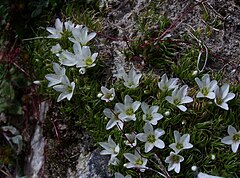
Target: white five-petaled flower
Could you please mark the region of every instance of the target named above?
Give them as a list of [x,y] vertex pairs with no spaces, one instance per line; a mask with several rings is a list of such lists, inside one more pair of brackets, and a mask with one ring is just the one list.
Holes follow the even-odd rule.
[[110,119],[107,124],[106,126],[106,130],[108,130],[114,127],[115,126],[117,126],[117,128],[122,130],[124,125],[123,119],[122,121],[118,116],[119,112],[119,111],[117,107],[115,105],[114,111],[112,111],[112,110],[108,108],[104,109],[103,113],[104,113],[106,117]]
[[64,58],[61,58],[61,56],[59,56],[60,60],[63,65],[69,66],[73,66],[78,64],[82,59],[82,50],[81,45],[77,42],[73,44],[73,49],[74,53],[70,52],[66,50],[65,50],[61,53]]
[[189,86],[186,85],[182,86],[179,90],[178,87],[174,89],[173,93],[172,91],[172,96],[166,96],[166,98],[165,99],[170,103],[178,107],[180,110],[185,112],[187,109],[183,104],[192,102],[194,100],[191,97],[187,96],[185,95],[187,95],[187,91],[188,87]]
[[216,86],[214,91],[215,93],[215,97],[214,101],[216,105],[226,110],[230,109],[229,108],[227,102],[231,100],[235,97],[235,94],[233,93],[228,93],[229,91],[229,84],[223,84],[222,87]]
[[90,49],[89,46],[83,46],[81,49],[81,55],[79,56],[79,60],[77,62],[76,67],[81,68],[88,68],[92,67],[96,65],[97,64],[93,62],[95,62],[98,55],[98,53],[94,53],[92,54]]
[[221,139],[221,142],[228,145],[231,145],[232,150],[235,154],[236,153],[240,144],[240,131],[237,132],[237,131],[233,126],[229,125],[228,128],[228,132],[229,136],[227,136]]
[[177,78],[172,78],[168,79],[167,75],[165,74],[161,77],[161,81],[159,83],[158,81],[158,86],[160,90],[164,92],[173,90],[173,89],[177,88],[178,84],[177,86],[177,83],[179,79]]
[[73,82],[70,83],[70,82],[67,76],[65,75],[62,77],[61,84],[53,86],[53,89],[57,91],[57,92],[61,92],[61,93],[58,98],[57,101],[58,102],[64,99],[65,98],[67,98],[69,100],[72,98],[75,86],[75,83]]
[[99,153],[102,155],[110,155],[111,157],[109,161],[109,164],[116,165],[119,163],[118,157],[117,159],[116,157],[119,153],[120,149],[119,144],[117,144],[112,140],[111,135],[108,137],[108,142],[99,142],[100,146],[104,148],[106,150],[103,150]]
[[124,176],[120,173],[116,172],[114,175],[115,175],[115,178],[133,178],[129,175]]
[[137,71],[133,68],[132,67],[128,74],[126,72],[126,75],[123,75],[124,85],[125,86],[129,88],[134,88],[138,87],[140,78],[141,78],[142,74],[140,73],[137,74]]
[[59,61],[62,65],[68,66],[72,66],[76,65],[77,62],[74,54],[66,50],[63,50],[62,53],[61,53],[58,55]]
[[131,134],[125,134],[126,138],[127,138],[126,141],[123,142],[128,146],[130,146],[132,148],[136,146],[137,144],[136,135],[133,131]]
[[63,22],[61,22],[61,21],[58,17],[55,22],[55,28],[51,27],[47,27],[46,30],[52,34],[50,35],[48,35],[47,38],[61,39],[60,38],[62,37],[63,29]]
[[182,137],[178,131],[174,131],[174,133],[175,143],[170,144],[169,147],[171,148],[176,152],[174,153],[178,153],[182,150],[185,149],[189,149],[193,147],[193,146],[190,142],[189,144],[190,139],[190,135],[188,134],[184,134]]
[[116,70],[113,71],[113,77],[116,77],[118,79],[123,79],[123,77],[127,76],[127,75],[123,66],[122,65],[117,63],[116,66]]
[[107,102],[109,102],[113,100],[115,96],[115,92],[114,88],[108,89],[106,87],[102,86],[101,89],[102,94],[103,92],[103,97],[102,95],[101,99]]
[[147,169],[146,165],[148,160],[147,159],[142,157],[140,154],[140,148],[136,148],[135,153],[134,155],[130,153],[124,153],[124,157],[130,162],[124,164],[124,167],[129,168],[139,168],[141,172],[142,172],[146,171],[144,170]]
[[149,105],[144,102],[142,102],[141,105],[142,111],[144,112],[143,119],[144,121],[148,122],[153,125],[157,125],[158,121],[164,117],[161,114],[157,113],[159,108],[159,106],[153,106],[149,107]]
[[161,129],[157,129],[153,130],[153,126],[150,123],[146,122],[144,126],[144,133],[140,133],[136,136],[140,141],[145,142],[145,151],[146,153],[152,150],[154,146],[155,146],[161,149],[165,147],[165,143],[160,139],[158,138],[166,133],[165,132],[165,131]]
[[120,119],[124,121],[128,121],[132,120],[135,121],[136,119],[135,113],[138,109],[141,104],[141,102],[137,101],[133,102],[133,99],[128,95],[126,95],[124,100],[124,104],[122,103],[116,103],[116,107],[120,112],[120,114],[118,115]]
[[74,38],[70,38],[68,39],[74,43],[77,42],[81,43],[82,46],[84,46],[97,35],[95,34],[97,33],[93,32],[89,34],[88,33],[88,28],[83,26],[78,26],[78,28],[74,28],[72,29],[72,33]]
[[215,95],[214,90],[217,85],[217,81],[216,80],[210,81],[210,79],[209,74],[205,74],[202,78],[202,82],[199,78],[195,78],[195,80],[200,90],[197,94],[197,98],[205,97],[210,99],[214,99],[215,97]]
[[56,54],[56,56],[59,56],[59,54],[62,50],[62,49],[59,43],[57,44],[53,46],[52,45],[51,52],[54,54]]
[[49,81],[48,87],[50,87],[57,84],[61,83],[62,79],[62,78],[65,74],[65,70],[66,71],[64,67],[62,67],[57,63],[53,62],[53,69],[55,73],[56,74],[48,74],[44,77]]
[[178,153],[170,152],[170,156],[168,156],[165,160],[166,163],[169,163],[168,167],[168,171],[170,171],[174,169],[175,172],[178,173],[180,172],[180,164],[183,160],[184,162],[184,157],[181,157],[183,156],[176,154]]

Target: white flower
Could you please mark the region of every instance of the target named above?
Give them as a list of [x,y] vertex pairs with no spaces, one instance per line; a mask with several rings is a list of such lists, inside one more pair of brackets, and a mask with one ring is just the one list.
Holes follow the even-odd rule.
[[106,150],[103,150],[99,153],[102,155],[110,155],[111,157],[109,161],[109,164],[117,165],[119,161],[116,157],[119,153],[120,149],[119,144],[116,144],[111,138],[111,134],[108,138],[108,142],[99,142],[100,146],[104,148]]
[[192,102],[194,100],[191,97],[187,96],[185,95],[187,95],[187,91],[188,87],[189,86],[186,85],[182,86],[179,90],[178,87],[174,89],[173,93],[172,91],[172,96],[166,96],[166,98],[165,99],[170,103],[178,107],[180,110],[185,112],[187,109],[183,104]]
[[141,105],[141,107],[144,113],[143,118],[144,121],[148,122],[153,125],[157,125],[158,121],[164,117],[161,114],[157,113],[159,108],[159,106],[153,106],[149,107],[149,105],[144,102],[142,102]]
[[59,43],[54,46],[52,46],[51,51],[53,54],[56,54],[56,56],[59,56],[59,54],[62,50],[62,49]]
[[52,86],[54,87],[52,88],[58,92],[62,92],[61,93],[58,98],[57,101],[58,102],[64,99],[65,98],[67,98],[69,100],[72,98],[75,87],[75,83],[73,82],[70,83],[70,82],[67,76],[65,74],[62,78],[61,84],[59,85]]
[[161,129],[157,129],[153,130],[153,126],[151,124],[147,122],[144,126],[144,133],[140,133],[136,136],[140,141],[145,142],[145,151],[146,153],[152,150],[154,146],[155,146],[161,149],[165,147],[165,143],[160,139],[159,138],[159,137],[165,134],[165,131]]
[[131,134],[126,134],[124,135],[128,138],[126,139],[128,140],[124,141],[126,145],[131,147],[132,148],[136,146],[137,144],[136,135],[133,131]]
[[61,21],[58,17],[55,22],[55,28],[51,27],[47,27],[46,30],[52,34],[48,36],[46,37],[48,38],[60,39],[62,37],[63,27],[63,22],[61,22]]
[[81,60],[82,62],[82,49],[79,43],[74,43],[73,45],[73,49],[74,53],[70,52],[66,50],[65,49],[62,53],[62,56],[59,55],[59,58],[62,64],[68,66],[73,66],[78,64]]
[[138,109],[141,104],[141,102],[137,101],[133,102],[133,99],[128,95],[126,95],[124,100],[124,104],[120,103],[116,103],[116,107],[120,112],[119,117],[121,120],[128,121],[132,120],[135,121],[136,119],[135,113]]
[[166,74],[164,74],[161,78],[161,80],[162,81],[158,82],[158,86],[160,90],[164,92],[168,91],[172,91],[170,90],[177,88],[178,84],[177,86],[177,83],[179,79],[177,78],[172,78],[168,80],[168,78]]
[[190,142],[189,144],[190,139],[190,135],[188,134],[184,134],[182,137],[178,131],[174,131],[174,133],[175,143],[170,144],[169,147],[171,148],[176,152],[174,153],[178,153],[182,150],[185,149],[189,149],[193,147],[193,146]]
[[62,67],[57,63],[53,62],[53,69],[55,73],[56,74],[48,74],[44,77],[49,81],[48,87],[50,87],[57,84],[61,83],[62,78],[65,74],[65,70],[66,71],[64,67]]
[[59,60],[62,65],[68,66],[72,66],[76,65],[77,62],[74,54],[66,50],[63,50],[61,54],[57,57],[59,57]]
[[210,81],[210,78],[208,74],[205,74],[202,78],[202,82],[199,78],[195,78],[195,80],[200,90],[197,94],[197,98],[205,97],[210,99],[214,99],[215,97],[215,93],[213,92],[215,87],[217,86],[217,82],[216,80]]
[[81,53],[78,60],[77,61],[76,67],[81,68],[88,68],[92,67],[96,65],[94,62],[95,62],[98,55],[98,53],[93,53],[92,55],[89,47],[90,46],[83,46],[81,50]]
[[170,156],[168,156],[165,160],[166,163],[169,163],[168,170],[169,171],[173,170],[173,168],[175,172],[178,173],[180,172],[180,163],[185,160],[184,159],[181,155],[176,154],[178,153],[170,152]]
[[112,110],[108,108],[104,109],[103,113],[104,113],[106,117],[110,119],[106,126],[106,130],[108,130],[114,127],[115,126],[116,126],[120,129],[122,130],[124,125],[124,123],[121,119],[120,120],[118,116],[119,112],[117,108],[116,109],[116,105],[114,111],[112,111]]
[[114,88],[111,88],[110,90],[103,86],[101,88],[101,92],[103,93],[103,97],[102,95],[101,99],[107,102],[109,102],[113,100],[115,96],[115,92]]
[[87,27],[79,26],[78,28],[74,28],[72,29],[72,33],[74,38],[70,38],[68,39],[74,43],[77,42],[81,43],[82,46],[84,46],[97,35],[95,34],[97,33],[93,32],[89,34],[88,33],[88,29]]
[[128,74],[124,75],[123,74],[124,86],[125,86],[129,88],[134,88],[138,87],[139,83],[139,81],[142,75],[141,73],[137,74],[136,70],[133,68],[132,67]]
[[113,73],[113,77],[116,77],[118,79],[122,79],[127,76],[127,75],[123,66],[119,64],[116,64],[116,70],[113,71],[114,75]]
[[67,22],[64,22],[65,30],[66,30],[71,32],[72,30],[75,26],[75,24],[70,21],[69,19]]
[[240,131],[237,132],[235,128],[234,127],[230,125],[229,127],[228,125],[228,132],[229,136],[227,136],[221,139],[221,142],[228,145],[231,145],[232,150],[235,154],[237,152],[240,142]]
[[199,173],[197,178],[221,178],[223,177],[209,175],[201,172]]
[[214,89],[215,93],[216,97],[215,97],[214,101],[216,105],[226,110],[230,109],[229,108],[227,103],[228,101],[233,99],[235,96],[235,94],[233,93],[228,93],[229,91],[229,84],[223,84],[222,87],[216,86],[215,91]]
[[133,178],[129,175],[123,176],[121,173],[116,172],[115,174],[115,178]]
[[124,167],[129,168],[139,168],[141,172],[142,172],[146,171],[144,170],[147,169],[146,165],[148,160],[147,159],[142,157],[140,154],[140,149],[138,148],[136,148],[135,153],[134,155],[130,153],[125,153],[124,156],[129,162],[124,164]]

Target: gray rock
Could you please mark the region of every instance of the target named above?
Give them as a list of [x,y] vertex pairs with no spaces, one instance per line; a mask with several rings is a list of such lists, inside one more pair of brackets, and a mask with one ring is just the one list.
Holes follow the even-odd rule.
[[100,155],[100,151],[101,150],[97,149],[90,153],[81,153],[78,159],[78,164],[76,165],[76,169],[77,170],[73,171],[70,169],[68,169],[68,173],[67,177],[70,178],[109,178],[113,176],[108,172],[108,162],[110,158],[111,157],[107,156]]

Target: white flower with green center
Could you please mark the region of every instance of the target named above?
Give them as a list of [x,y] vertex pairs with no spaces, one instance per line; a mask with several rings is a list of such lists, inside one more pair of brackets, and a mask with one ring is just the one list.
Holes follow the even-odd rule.
[[58,17],[55,22],[55,28],[51,27],[47,27],[46,30],[52,34],[50,35],[48,35],[47,38],[60,39],[62,37],[63,29],[63,22],[61,22],[61,21]]
[[115,175],[115,178],[132,178],[132,176],[128,175],[124,176],[120,173],[117,172],[113,175]]
[[158,82],[158,86],[161,91],[165,92],[170,91],[178,87],[178,86],[177,84],[179,79],[177,78],[172,78],[168,79],[167,75],[165,73],[161,78],[161,80],[162,81]]
[[51,52],[57,56],[59,56],[59,54],[62,50],[62,49],[59,43],[57,44],[53,46],[52,45]]
[[240,131],[237,132],[237,131],[234,127],[230,125],[229,127],[228,125],[228,132],[229,136],[227,136],[221,139],[221,142],[228,145],[231,145],[231,148],[234,153],[236,153],[238,149],[240,142]]
[[223,84],[222,87],[216,86],[214,92],[215,92],[215,96],[216,96],[214,100],[215,104],[220,107],[226,110],[230,109],[229,108],[227,102],[231,100],[235,97],[235,94],[233,93],[228,93],[229,91],[229,84]]
[[149,123],[147,122],[144,126],[144,133],[140,133],[136,136],[140,141],[145,142],[145,151],[146,153],[152,150],[154,146],[155,146],[160,149],[163,149],[165,147],[165,143],[160,139],[158,138],[166,133],[165,132],[165,131],[161,129],[157,129],[153,130],[153,126]]
[[114,127],[115,126],[119,129],[121,129],[122,130],[124,125],[124,121],[121,120],[121,118],[120,120],[118,116],[119,112],[117,108],[116,109],[116,105],[114,111],[112,111],[112,110],[108,108],[104,109],[103,113],[104,113],[106,117],[110,119],[107,124],[106,126],[106,130],[108,130]]
[[67,76],[65,74],[62,78],[61,84],[59,85],[52,86],[54,87],[52,88],[58,92],[62,92],[61,93],[58,98],[57,101],[58,102],[66,98],[69,100],[72,98],[75,87],[75,83],[73,82],[70,83],[70,82]]
[[208,74],[205,74],[202,78],[202,80],[198,79],[200,78],[195,78],[195,80],[200,90],[197,94],[196,97],[199,98],[205,97],[210,99],[214,99],[215,97],[215,95],[214,90],[217,85],[217,81],[216,80],[210,81],[210,78]]
[[108,89],[106,87],[102,86],[101,89],[102,94],[103,92],[103,97],[102,95],[101,99],[107,102],[109,102],[113,100],[115,96],[115,92],[114,88]]
[[180,164],[183,160],[184,162],[184,157],[181,157],[183,156],[176,154],[178,153],[170,152],[170,156],[168,156],[165,160],[166,163],[169,163],[168,167],[168,171],[170,171],[174,169],[175,172],[178,173],[180,172]]
[[88,33],[88,28],[83,26],[78,26],[77,28],[73,28],[72,30],[72,34],[74,38],[70,38],[68,39],[74,43],[78,42],[83,46],[84,46],[97,35],[95,34],[97,33],[93,32],[89,34]]
[[55,85],[61,83],[62,79],[62,78],[65,74],[65,70],[66,71],[64,67],[62,67],[57,63],[53,62],[53,69],[55,73],[56,74],[48,74],[44,77],[49,81],[48,87],[54,86]]
[[124,142],[126,145],[131,147],[132,148],[136,146],[137,144],[136,134],[133,132],[130,134],[125,134],[126,138],[127,138],[125,142],[124,140]]
[[119,160],[116,158],[119,153],[120,149],[119,144],[117,144],[112,140],[111,135],[108,138],[108,142],[99,142],[100,146],[104,148],[106,150],[103,150],[99,153],[102,155],[110,155],[111,157],[109,161],[109,164],[116,165],[119,163]]
[[194,100],[190,97],[185,95],[187,95],[188,86],[187,85],[183,85],[185,86],[182,86],[179,90],[178,87],[174,89],[173,93],[172,91],[172,96],[166,96],[165,99],[170,103],[174,105],[180,109],[180,110],[185,112],[187,109],[183,104],[189,103],[193,101]]
[[124,153],[124,157],[130,162],[124,164],[124,167],[129,168],[139,168],[141,172],[142,172],[146,171],[144,170],[147,169],[146,165],[148,160],[147,159],[142,157],[140,154],[140,149],[138,148],[136,148],[135,153],[134,155],[130,153]]
[[158,113],[158,111],[159,107],[157,106],[153,106],[149,107],[149,105],[144,102],[142,102],[141,105],[142,111],[144,112],[143,119],[144,121],[148,122],[153,125],[157,125],[158,121],[162,119],[163,117],[162,115]]
[[81,68],[88,68],[93,67],[97,64],[93,62],[95,62],[98,55],[98,53],[94,53],[92,54],[90,50],[89,46],[83,46],[81,50],[81,55],[80,55],[76,65],[76,67]]
[[124,86],[125,86],[129,88],[134,88],[138,87],[139,83],[139,81],[142,75],[141,73],[137,74],[137,71],[133,68],[132,67],[128,74],[124,75],[123,74]]
[[136,119],[135,112],[137,111],[141,104],[141,102],[137,101],[133,102],[133,99],[128,95],[126,95],[124,100],[124,104],[122,103],[116,103],[116,108],[120,111],[119,118],[124,121],[128,121],[132,120],[135,121]]
[[190,135],[188,134],[184,134],[182,137],[178,131],[174,131],[174,133],[175,143],[170,144],[169,147],[171,148],[176,152],[174,153],[178,153],[182,150],[185,149],[189,149],[193,147],[193,146],[190,142],[189,144],[190,139]]

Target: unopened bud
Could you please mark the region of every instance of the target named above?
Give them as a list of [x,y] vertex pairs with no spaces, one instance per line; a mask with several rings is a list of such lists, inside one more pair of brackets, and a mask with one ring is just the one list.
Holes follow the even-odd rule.
[[214,160],[216,159],[214,158],[216,158],[214,154],[211,154],[211,159]]
[[37,81],[32,82],[37,85],[40,85],[41,83],[41,82],[37,80]]
[[85,75],[86,69],[84,68],[80,68],[79,71],[79,73],[83,75],[84,73]]
[[165,116],[169,116],[171,114],[170,111],[166,111],[164,114]]
[[196,76],[198,73],[198,71],[196,70],[192,72],[192,76]]
[[197,165],[196,167],[195,165],[191,167],[192,171],[196,171],[197,169]]
[[100,98],[104,95],[102,93],[98,93],[97,97]]

